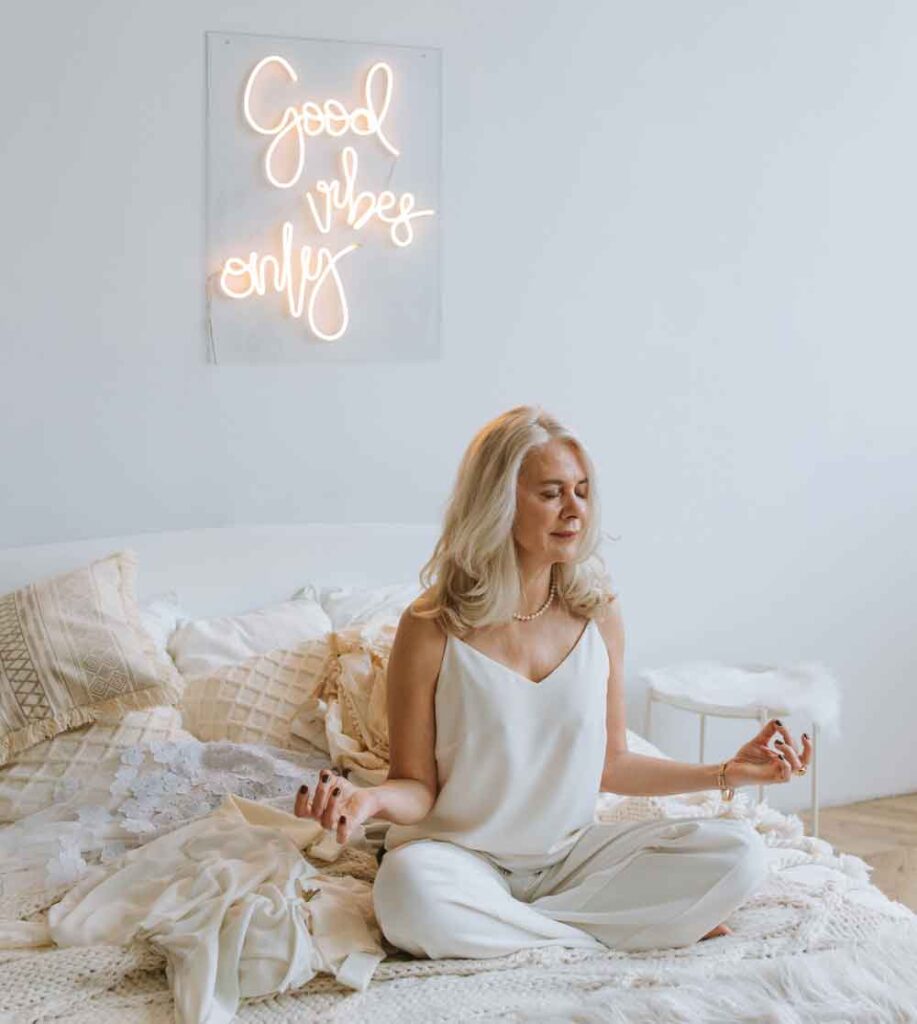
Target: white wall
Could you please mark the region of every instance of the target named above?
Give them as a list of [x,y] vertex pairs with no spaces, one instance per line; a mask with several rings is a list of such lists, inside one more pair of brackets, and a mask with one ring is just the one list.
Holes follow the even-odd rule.
[[[820,760],[825,804],[917,789],[912,743],[915,712],[914,546],[912,537],[917,488],[913,274],[917,6],[901,2],[545,2],[218,2],[20,4],[7,16],[0,41],[3,261],[0,288],[2,366],[0,546],[171,528],[282,521],[436,521],[463,448],[477,426],[514,403],[538,401],[580,429],[598,463],[618,585],[629,630],[628,670],[689,658],[779,662],[813,657],[833,667],[843,681],[845,742],[825,746]],[[206,29],[438,45],[444,50],[443,360],[434,363],[235,368],[208,364],[203,326],[203,60]],[[673,714],[660,735],[674,756],[694,755],[695,722]],[[777,807],[805,807],[808,786],[800,779],[768,793]],[[712,730],[710,756],[726,756],[751,730]],[[641,727],[642,693],[632,679],[631,725]]]

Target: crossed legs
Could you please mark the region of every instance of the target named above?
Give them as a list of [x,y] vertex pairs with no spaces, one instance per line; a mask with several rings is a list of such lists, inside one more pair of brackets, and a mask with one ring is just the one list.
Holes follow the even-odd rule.
[[730,931],[724,920],[763,883],[767,870],[764,841],[747,822],[734,819],[664,819],[635,823],[593,823],[561,862],[526,874],[506,871],[486,855],[445,841],[424,839],[407,843],[385,854],[373,885],[373,904],[379,925],[388,942],[419,957],[496,957],[533,946],[548,945],[635,950],[681,946]]

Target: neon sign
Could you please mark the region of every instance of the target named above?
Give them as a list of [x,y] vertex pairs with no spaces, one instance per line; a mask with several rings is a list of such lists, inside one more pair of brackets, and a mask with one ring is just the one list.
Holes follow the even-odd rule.
[[[350,323],[350,311],[338,264],[366,243],[354,241],[333,251],[327,240],[337,222],[358,233],[374,221],[385,225],[390,242],[397,248],[409,247],[415,240],[413,221],[435,215],[434,209],[418,209],[415,195],[411,192],[375,191],[358,188],[359,158],[354,146],[346,144],[340,152],[341,175],[331,181],[320,179],[303,193],[307,229],[317,231],[322,244],[293,244],[294,223],[286,219],[281,227],[281,255],[251,251],[247,257],[229,256],[220,269],[219,282],[223,295],[237,300],[266,295],[268,291],[285,294],[288,312],[295,318],[305,317],[312,335],[325,342],[342,338]],[[278,68],[292,82],[299,82],[294,68],[282,57],[273,54],[260,60],[249,74],[242,99],[245,122],[258,134],[273,138],[263,157],[265,180],[274,188],[291,189],[299,183],[306,169],[307,142],[321,135],[337,139],[349,133],[359,137],[374,137],[391,156],[401,155],[385,133],[384,126],[393,95],[393,71],[389,64],[378,60],[368,69],[363,83],[363,103],[350,110],[338,100],[307,101],[298,106],[287,106],[274,125],[262,124],[252,112],[252,97],[263,74]],[[295,172],[285,180],[275,170],[276,153],[286,139],[295,146]],[[319,322],[329,318],[329,309],[333,314],[333,324]]]

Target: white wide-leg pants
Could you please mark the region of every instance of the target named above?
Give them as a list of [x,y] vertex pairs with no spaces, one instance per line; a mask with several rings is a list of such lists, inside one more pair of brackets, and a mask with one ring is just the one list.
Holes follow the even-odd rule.
[[768,871],[764,840],[747,821],[736,819],[687,818],[628,823],[595,823],[586,829],[562,861],[537,871],[515,872],[502,868],[485,854],[442,840],[416,839],[385,853],[373,884],[373,907],[383,935],[393,945],[419,957],[499,957],[531,946],[554,945],[632,951],[690,945],[721,923],[763,883]]

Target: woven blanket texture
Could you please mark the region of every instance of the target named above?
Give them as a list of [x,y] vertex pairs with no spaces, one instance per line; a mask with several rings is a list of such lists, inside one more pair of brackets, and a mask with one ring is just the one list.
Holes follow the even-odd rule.
[[[236,1018],[240,1024],[302,1022],[365,1022],[401,1024],[471,1021],[608,1022],[612,1024],[678,1024],[698,1021],[797,1024],[813,1021],[917,1022],[917,914],[887,898],[869,881],[870,867],[858,857],[836,853],[827,842],[804,835],[801,820],[739,795],[729,806],[707,791],[675,798],[626,798],[597,816],[605,820],[640,820],[651,817],[727,816],[748,818],[765,839],[772,868],[766,884],[728,919],[734,933],[679,949],[629,953],[542,947],[488,960],[448,959],[433,961],[394,951],[379,965],[366,992],[355,992],[320,974],[296,992],[243,1003]],[[0,1020],[7,1024],[125,1024],[170,1024],[175,1018],[163,956],[150,946],[139,943],[130,946],[0,951]],[[316,862],[323,872],[372,879],[377,865],[369,853],[347,849],[335,863]],[[61,887],[36,893],[18,905],[21,918],[38,920],[61,894]]]

